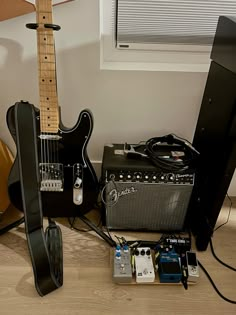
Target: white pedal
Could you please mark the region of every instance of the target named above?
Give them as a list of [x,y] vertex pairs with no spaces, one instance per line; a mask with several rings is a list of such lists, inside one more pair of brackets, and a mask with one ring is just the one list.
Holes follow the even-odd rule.
[[148,247],[141,247],[136,249],[135,254],[135,264],[136,278],[136,282],[139,283],[145,283],[154,282],[155,280],[155,274],[152,257],[151,253],[151,249]]

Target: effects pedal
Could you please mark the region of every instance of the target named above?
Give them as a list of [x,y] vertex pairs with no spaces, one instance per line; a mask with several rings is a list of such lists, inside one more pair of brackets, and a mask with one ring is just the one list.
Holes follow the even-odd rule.
[[130,283],[132,280],[131,258],[129,246],[125,245],[122,247],[118,245],[117,246],[114,253],[113,268],[113,281],[117,283]]
[[155,254],[155,258],[156,268],[158,271],[159,276],[161,284],[162,283],[178,283],[181,281],[182,277],[182,272],[180,262],[180,258],[173,248],[171,244],[170,246],[166,247],[161,246],[163,247],[158,248]]
[[136,282],[139,283],[143,283],[154,282],[155,278],[155,273],[152,259],[151,250],[149,247],[142,247],[135,249],[134,258],[135,262],[136,278]]
[[187,251],[186,254],[187,271],[188,273],[188,281],[193,282],[197,282],[199,277],[199,269],[196,254],[195,252]]

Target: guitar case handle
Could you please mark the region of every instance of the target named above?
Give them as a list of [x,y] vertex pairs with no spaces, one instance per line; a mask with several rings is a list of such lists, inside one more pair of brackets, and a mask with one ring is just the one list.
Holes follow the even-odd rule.
[[14,105],[14,114],[16,130],[16,140],[19,168],[21,188],[23,206],[25,221],[25,228],[27,239],[34,275],[36,289],[41,297],[62,286],[63,282],[63,260],[62,237],[60,227],[55,224],[56,223],[49,219],[49,224],[44,233],[43,226],[43,215],[41,199],[41,194],[38,187],[39,179],[37,142],[36,121],[34,106],[30,103],[21,101]]

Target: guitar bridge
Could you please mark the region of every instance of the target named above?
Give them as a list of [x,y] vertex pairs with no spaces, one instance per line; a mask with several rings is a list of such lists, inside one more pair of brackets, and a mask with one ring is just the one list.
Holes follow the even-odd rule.
[[63,191],[64,187],[63,186],[64,181],[63,170],[63,164],[57,163],[40,163],[39,165],[40,179],[40,191],[48,191],[59,192]]

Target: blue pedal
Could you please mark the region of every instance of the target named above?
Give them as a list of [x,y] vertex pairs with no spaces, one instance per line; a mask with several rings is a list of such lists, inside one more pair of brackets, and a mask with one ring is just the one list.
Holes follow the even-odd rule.
[[178,283],[181,281],[182,277],[182,272],[180,262],[180,258],[178,254],[173,250],[169,251],[165,251],[157,252],[156,255],[156,262],[158,270],[160,281],[162,283]]

